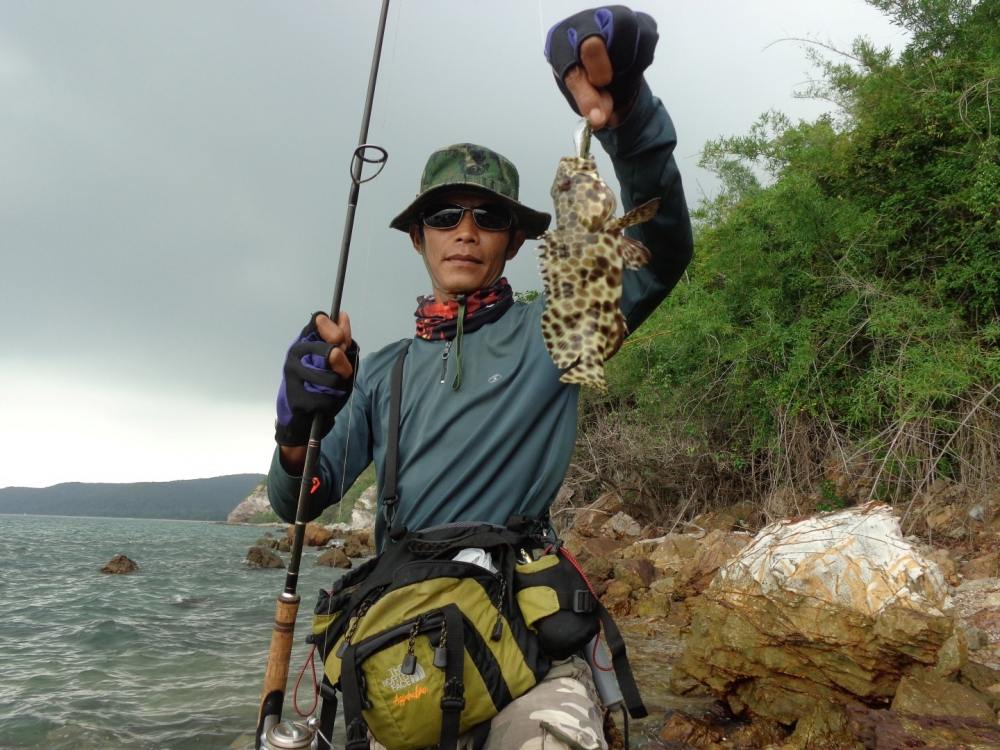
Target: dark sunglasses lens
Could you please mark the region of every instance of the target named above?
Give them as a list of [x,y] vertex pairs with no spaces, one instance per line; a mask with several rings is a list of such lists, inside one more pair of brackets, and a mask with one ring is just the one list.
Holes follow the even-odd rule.
[[511,217],[509,211],[505,208],[501,206],[483,206],[473,210],[474,219],[478,226],[483,229],[496,231],[508,229],[511,225]]
[[437,229],[445,229],[454,227],[458,225],[464,212],[462,208],[456,207],[441,207],[443,208],[434,209],[427,211],[424,215],[423,221],[426,226]]

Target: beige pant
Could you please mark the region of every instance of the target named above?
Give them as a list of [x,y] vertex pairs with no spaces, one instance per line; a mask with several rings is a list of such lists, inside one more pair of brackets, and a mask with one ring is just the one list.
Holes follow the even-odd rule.
[[[603,710],[598,699],[590,668],[579,656],[564,661],[556,662],[538,685],[512,702],[492,719],[485,750],[607,750],[603,729]],[[471,748],[471,738],[460,738],[459,745],[460,750]],[[371,744],[375,750],[387,749],[373,740]]]

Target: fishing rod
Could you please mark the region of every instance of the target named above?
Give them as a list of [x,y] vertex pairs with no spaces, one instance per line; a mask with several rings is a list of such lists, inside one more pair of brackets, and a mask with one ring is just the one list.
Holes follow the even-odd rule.
[[[306,514],[312,481],[316,469],[324,420],[317,414],[312,421],[298,499],[290,561],[287,569],[284,589],[277,599],[275,619],[263,684],[254,748],[283,747],[308,747],[313,735],[313,726],[303,726],[296,722],[280,722],[289,668],[296,618],[300,601],[297,591],[298,577],[306,526]],[[350,189],[337,273],[330,313],[331,320],[338,321],[360,185],[377,177],[384,167],[388,156],[386,150],[367,142],[375,89],[388,11],[389,0],[382,1],[358,145],[352,156]],[[377,165],[377,171],[365,178],[361,178],[365,164]]]

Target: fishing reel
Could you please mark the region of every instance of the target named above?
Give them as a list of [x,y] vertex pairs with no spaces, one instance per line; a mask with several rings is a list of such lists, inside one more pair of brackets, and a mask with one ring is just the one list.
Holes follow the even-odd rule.
[[318,730],[319,720],[315,717],[311,717],[305,721],[283,720],[270,727],[267,731],[260,746],[261,750],[317,750],[319,738]]

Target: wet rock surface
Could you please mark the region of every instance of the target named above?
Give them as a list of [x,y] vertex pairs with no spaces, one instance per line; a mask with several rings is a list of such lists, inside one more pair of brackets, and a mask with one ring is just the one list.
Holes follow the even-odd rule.
[[249,549],[244,563],[250,568],[284,568],[284,563],[280,556],[270,549],[265,547],[255,546]]
[[101,573],[107,574],[124,575],[137,573],[140,570],[138,564],[123,554],[116,554],[113,558],[100,569]]
[[[310,522],[306,524],[304,533],[303,546],[314,547],[325,547],[334,537],[334,533],[332,529]],[[294,538],[295,525],[290,525],[286,531],[286,538],[290,543]]]
[[316,559],[315,564],[318,566],[324,566],[344,569],[348,569],[352,567],[352,563],[350,559],[343,549],[338,547],[333,547],[322,552]]

